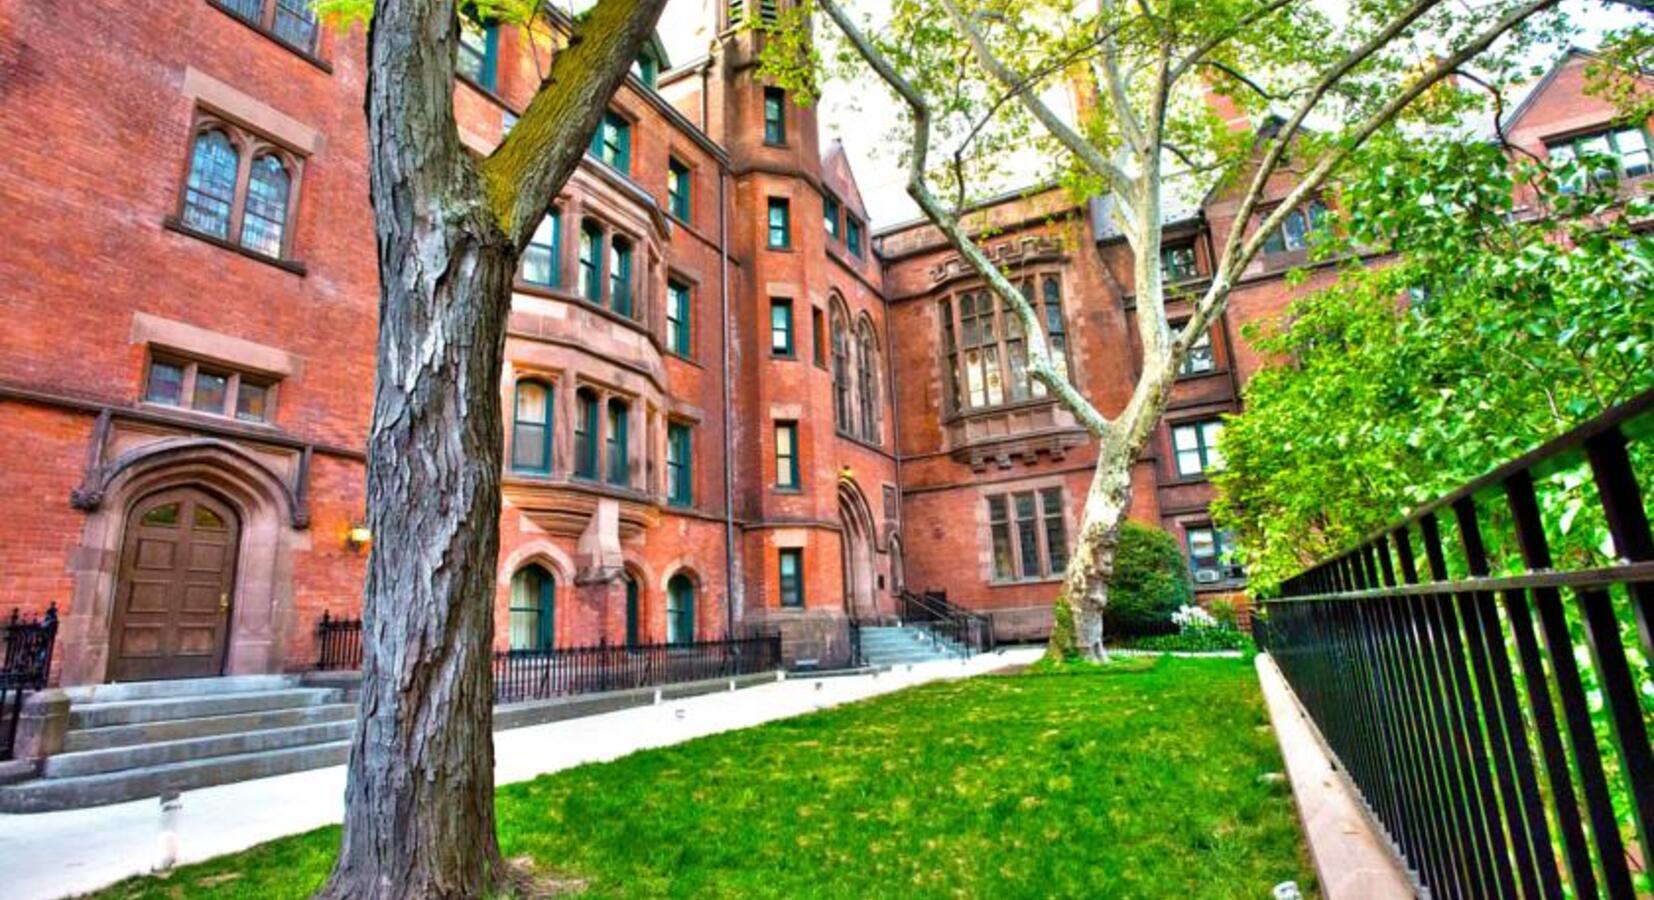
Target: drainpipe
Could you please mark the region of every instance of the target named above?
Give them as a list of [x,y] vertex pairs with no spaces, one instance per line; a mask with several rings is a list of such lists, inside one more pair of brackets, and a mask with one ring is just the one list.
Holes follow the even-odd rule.
[[[894,355],[895,339],[894,324],[881,262],[878,269],[880,277],[880,288],[886,316],[886,354],[888,395],[891,424],[892,454],[894,461],[897,510],[896,511],[897,531],[901,538],[901,571],[904,581],[908,571],[908,561],[905,529],[904,486],[902,479],[902,452],[900,440],[900,424],[895,376]],[[893,572],[892,583],[892,593],[897,594],[902,586],[896,584]],[[868,254],[877,257],[869,234]],[[899,601],[893,604],[893,612],[900,607]]]
[[735,545],[733,514],[733,483],[734,445],[732,431],[732,404],[729,293],[729,263],[726,192],[728,176],[727,164],[720,162],[719,177],[719,204],[720,300],[722,403],[724,447],[723,479],[725,512],[724,517],[726,570],[726,637],[734,638],[736,594]]

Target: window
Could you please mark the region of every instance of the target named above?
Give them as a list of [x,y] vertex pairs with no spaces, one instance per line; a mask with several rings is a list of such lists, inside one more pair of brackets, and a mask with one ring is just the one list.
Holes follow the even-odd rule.
[[669,581],[667,587],[667,643],[672,644],[686,644],[694,641],[695,623],[695,589],[693,581],[685,574],[680,573],[673,576]]
[[555,581],[551,574],[539,565],[530,564],[517,572],[512,576],[509,615],[510,649],[516,651],[546,651],[552,648],[554,640]]
[[1312,200],[1307,204],[1288,213],[1279,226],[1267,239],[1264,246],[1264,253],[1278,253],[1305,249],[1309,245],[1310,235],[1323,224],[1326,213],[1326,206],[1319,200]]
[[549,386],[537,380],[519,380],[515,388],[512,445],[512,469],[519,471],[547,473],[551,470],[551,433],[553,400]]
[[610,283],[610,307],[614,312],[627,317],[632,317],[631,274],[632,246],[624,237],[615,236],[611,242]]
[[691,355],[690,311],[690,287],[670,279],[667,284],[666,340],[668,351],[687,358]]
[[803,553],[802,548],[784,548],[779,550],[778,568],[779,572],[779,593],[780,605],[784,607],[800,607],[804,606]]
[[768,198],[767,213],[767,244],[770,249],[790,249],[790,207],[787,198]]
[[598,159],[613,168],[623,173],[629,173],[630,124],[625,118],[610,110],[604,116],[593,136],[590,151]]
[[1028,580],[1061,575],[1067,564],[1067,540],[1061,487],[990,495],[986,497],[992,554],[993,576],[995,581]]
[[846,243],[851,253],[859,259],[863,256],[863,223],[853,215],[847,215],[846,220]]
[[641,586],[638,580],[629,570],[624,576],[626,605],[625,633],[626,647],[631,648],[636,648],[640,642],[640,602]]
[[854,433],[863,440],[875,443],[879,441],[878,392],[878,359],[876,339],[869,321],[864,317],[858,324],[856,335],[856,384],[857,416]]
[[785,109],[785,96],[782,89],[775,87],[765,87],[763,93],[764,125],[764,143],[772,145],[781,145],[786,143]]
[[1194,476],[1223,467],[1223,459],[1216,446],[1223,429],[1222,420],[1214,419],[1195,423],[1173,426],[1172,434],[1178,476]]
[[603,236],[599,227],[590,220],[582,221],[579,250],[579,258],[581,289],[582,296],[588,301],[594,303],[602,303],[601,249],[603,242]]
[[1180,243],[1162,246],[1160,255],[1165,280],[1169,282],[1179,282],[1194,279],[1199,275],[1196,262],[1194,241]]
[[691,215],[691,187],[690,172],[687,166],[675,158],[668,158],[668,194],[670,213],[678,219],[687,222]]
[[[1204,332],[1191,345],[1179,365],[1178,376],[1188,376],[1210,372],[1215,369],[1215,361],[1210,330]],[[1173,326],[1174,331],[1180,329],[1182,325]]]
[[835,241],[840,239],[841,206],[839,200],[831,194],[826,194],[824,198],[824,226],[827,236]]
[[849,349],[849,339],[845,320],[846,314],[841,305],[835,302],[832,309],[831,330],[830,334],[835,405],[835,428],[840,433],[850,432],[852,418],[851,395],[851,379]]
[[669,503],[676,506],[691,506],[693,502],[693,467],[692,434],[690,425],[671,421],[668,425],[667,444],[667,490]]
[[270,379],[206,363],[157,356],[150,361],[143,395],[146,402],[229,417],[248,422],[267,422],[271,420],[274,383]]
[[[986,288],[972,288],[939,303],[942,351],[948,372],[945,380],[952,409],[960,412],[1047,397],[1046,385],[1033,379],[1028,371],[1026,340],[1021,318],[1005,303],[996,303],[994,295]],[[1059,278],[1049,274],[1038,279],[1028,278],[1020,284],[1021,291],[1044,323],[1046,342],[1060,376],[1067,376],[1066,335]],[[1039,297],[1034,295],[1038,283]]]
[[[457,73],[482,87],[491,91],[495,88],[498,50],[498,28],[493,24],[480,23],[462,14],[459,18],[460,31],[455,64]],[[301,3],[306,0],[294,0]]]
[[553,207],[541,220],[522,255],[522,278],[524,282],[545,287],[556,287],[560,281],[561,232],[559,211]]
[[1228,580],[1245,579],[1244,569],[1234,559],[1235,543],[1231,532],[1206,526],[1188,528],[1186,532],[1190,563],[1195,582],[1199,584],[1208,584]]
[[813,362],[817,365],[826,366],[826,336],[825,317],[823,311],[818,307],[813,307],[811,312],[812,328]]
[[800,480],[797,439],[798,431],[796,422],[777,422],[775,428],[776,488],[786,490],[799,490]]
[[215,120],[203,119],[193,140],[178,222],[184,229],[223,241],[231,241],[255,254],[273,258],[284,258],[298,172],[298,162],[277,147],[252,135]]
[[520,120],[519,116],[507,110],[501,112],[501,136],[502,140],[509,135],[516,125]]
[[596,439],[598,407],[598,399],[595,392],[587,388],[582,388],[576,393],[577,413],[575,428],[575,475],[580,478],[593,479],[597,478],[597,450]]
[[310,0],[218,0],[218,5],[283,43],[305,54],[313,53],[317,32],[317,22]]
[[771,336],[771,347],[772,355],[790,357],[794,355],[793,329],[793,314],[792,301],[787,299],[772,298],[770,302]]
[[[1600,167],[1590,174],[1600,181],[1614,181],[1621,177],[1632,178],[1649,174],[1651,170],[1650,152],[1646,135],[1640,128],[1633,127],[1596,132],[1553,144],[1547,144],[1547,157],[1553,165],[1558,166],[1573,162],[1582,154],[1611,158],[1612,168]],[[1564,190],[1577,190],[1577,183],[1564,183]]]
[[651,52],[645,50],[634,63],[632,70],[638,79],[647,87],[653,89],[657,87],[660,68],[660,60]]
[[630,412],[628,404],[618,399],[611,399],[607,406],[608,420],[607,446],[608,456],[607,465],[608,483],[625,487],[629,482],[628,425]]

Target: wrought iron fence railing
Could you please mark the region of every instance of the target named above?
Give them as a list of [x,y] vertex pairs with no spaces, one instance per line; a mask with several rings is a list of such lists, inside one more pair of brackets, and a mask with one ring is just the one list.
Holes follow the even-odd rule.
[[[1644,441],[1654,430],[1654,392],[1650,392],[1487,474],[1339,555],[1284,582],[1280,599],[1266,601],[1259,637],[1378,821],[1433,897],[1634,897],[1646,894],[1654,819],[1654,670],[1654,542],[1647,515],[1648,485],[1654,450]],[[1600,536],[1613,553],[1594,550]]]
[[[496,703],[510,703],[754,674],[776,670],[782,667],[781,637],[777,634],[722,640],[655,644],[578,646],[539,650],[495,651],[493,658],[494,690]],[[324,617],[318,628],[318,670],[347,670],[359,668],[362,660],[361,620]]]
[[25,695],[45,687],[49,676],[58,623],[57,607],[54,602],[39,619],[24,619],[16,608],[1,628],[4,632],[4,656],[0,666],[0,760],[12,759]]
[[920,593],[904,590],[898,593],[898,617],[903,623],[919,625],[929,631],[938,646],[946,644],[968,656],[994,649],[994,624],[991,616],[967,610],[949,601],[943,591],[931,590]]

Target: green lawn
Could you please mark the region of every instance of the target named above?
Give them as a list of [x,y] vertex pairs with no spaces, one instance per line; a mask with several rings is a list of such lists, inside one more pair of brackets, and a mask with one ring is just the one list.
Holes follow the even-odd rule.
[[[587,897],[1266,897],[1277,882],[1294,879],[1308,892],[1311,881],[1288,788],[1258,778],[1282,767],[1249,661],[1162,659],[1107,673],[1001,676],[924,686],[862,703],[554,774],[499,791],[502,848],[508,857],[531,856],[543,872],[588,880]],[[303,897],[319,883],[331,860],[339,830],[328,828],[178,871],[168,880],[136,879],[109,889],[107,897]]]

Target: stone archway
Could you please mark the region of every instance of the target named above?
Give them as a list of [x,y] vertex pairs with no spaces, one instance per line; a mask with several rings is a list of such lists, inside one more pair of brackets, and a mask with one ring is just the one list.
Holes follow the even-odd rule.
[[839,481],[840,537],[841,561],[843,572],[845,614],[858,621],[874,621],[881,616],[877,601],[874,521],[865,497],[853,480],[844,477]]
[[64,685],[98,683],[117,675],[111,664],[111,643],[120,566],[129,516],[144,499],[165,491],[180,489],[205,492],[223,503],[239,524],[234,550],[236,562],[229,584],[227,633],[221,672],[226,675],[283,672],[287,640],[294,627],[292,576],[294,545],[309,545],[301,508],[289,486],[271,470],[238,446],[212,439],[169,439],[148,444],[123,454],[103,469],[95,491],[76,504],[88,510],[80,545],[72,556],[73,597],[60,634]]

